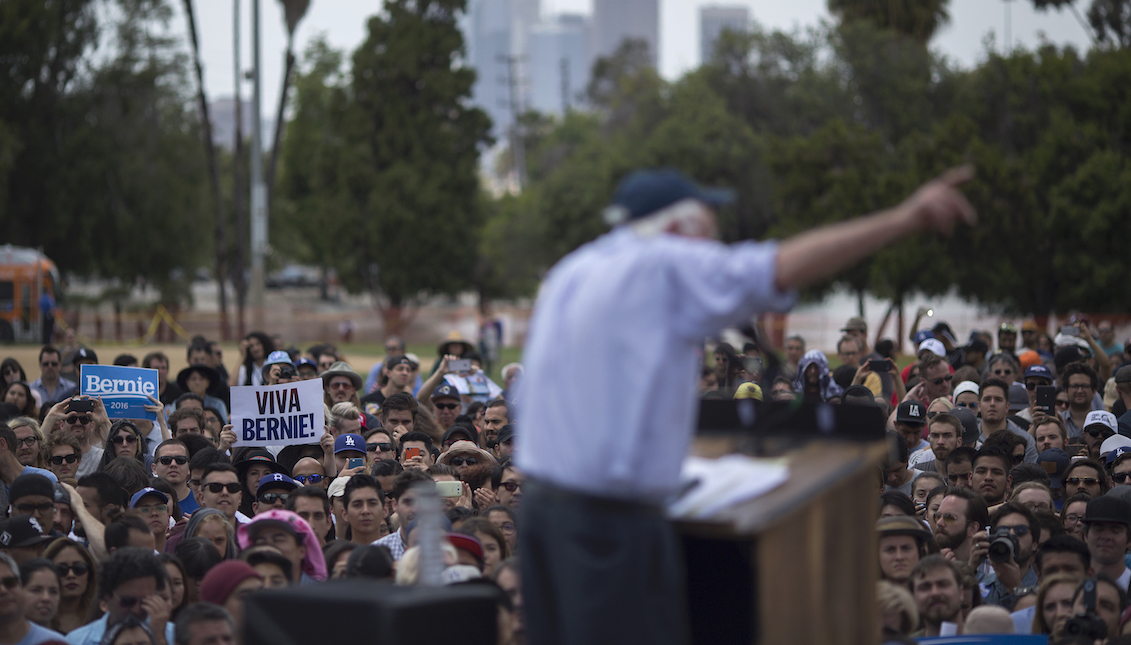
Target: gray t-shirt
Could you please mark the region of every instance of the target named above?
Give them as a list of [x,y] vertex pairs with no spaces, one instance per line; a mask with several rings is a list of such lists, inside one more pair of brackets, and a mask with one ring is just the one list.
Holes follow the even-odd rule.
[[902,485],[897,487],[894,487],[885,485],[885,492],[897,491],[903,493],[909,497],[911,496],[913,484],[917,478],[923,474],[923,471],[914,468],[910,468],[907,470],[913,474],[912,478]]

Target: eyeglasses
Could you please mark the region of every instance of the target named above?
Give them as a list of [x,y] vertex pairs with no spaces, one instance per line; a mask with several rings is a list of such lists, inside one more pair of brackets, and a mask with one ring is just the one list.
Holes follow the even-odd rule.
[[88,573],[89,569],[85,563],[81,562],[76,562],[71,564],[59,563],[55,564],[55,569],[60,577],[66,577],[69,571],[74,573],[75,576],[82,576]]
[[54,510],[54,502],[52,501],[40,503],[36,504],[27,503],[25,504],[18,504],[14,505],[19,514],[26,515],[31,515],[36,512],[46,512]]
[[367,443],[366,446],[367,452],[386,452],[392,450],[392,443],[379,442],[377,443]]
[[30,446],[39,441],[39,437],[32,435],[21,439],[17,439],[17,443],[21,443],[26,446]]
[[352,383],[348,382],[337,382],[335,383],[331,383],[328,387],[331,389],[355,389]]
[[84,416],[69,417],[65,420],[68,424],[73,425],[77,424],[86,425],[91,422],[91,417],[83,415]]
[[1024,525],[1016,525],[1018,526],[1004,527],[998,527],[1001,528],[1005,528],[1009,529],[1012,534],[1017,537],[1023,537],[1029,534],[1030,530],[1028,526]]
[[977,402],[960,402],[955,404],[957,408],[958,407],[962,407],[966,408],[975,409],[979,406]]
[[65,462],[69,464],[75,463],[79,458],[79,453],[73,453],[68,455],[59,455],[51,456],[48,460],[50,464],[58,466],[61,465]]
[[516,527],[513,523],[507,522],[499,526],[500,531],[505,535],[513,535]]
[[952,380],[952,375],[948,375],[935,379],[929,379],[929,382],[936,386],[942,385],[944,382],[948,382]]
[[517,482],[505,482],[500,485],[504,488],[509,492],[513,493],[521,487],[521,483]]
[[60,363],[56,361],[52,362],[48,361],[50,362],[42,362],[39,364],[43,367],[56,367],[60,365]]
[[118,445],[122,445],[127,443],[132,444],[136,443],[138,440],[137,436],[130,434],[126,435],[118,435],[112,438],[113,443]]
[[201,481],[200,479],[189,479],[186,483],[191,487],[196,487],[200,485]]
[[1082,478],[1078,477],[1073,477],[1065,479],[1066,484],[1075,486],[1082,483],[1086,486],[1093,486],[1099,484],[1099,480],[1095,478],[1087,477]]
[[994,370],[994,374],[998,376],[1011,375],[1015,372],[1011,369],[1004,369],[1002,370]]
[[1066,390],[1079,390],[1083,391],[1092,388],[1091,384],[1087,383],[1081,384],[1070,384],[1066,386]]
[[120,596],[115,593],[114,596],[118,601],[120,605],[123,609],[129,609],[140,603],[141,598],[130,596]]
[[1042,385],[1033,381],[1029,381],[1025,383],[1026,389],[1031,391]]
[[434,405],[437,409],[444,410],[453,410],[461,407],[461,404],[455,403],[445,404],[447,403],[434,403]]
[[240,483],[227,483],[227,484],[216,482],[205,484],[201,484],[203,488],[214,494],[218,494],[225,490],[229,493],[234,494],[240,492],[241,488]]
[[386,346],[385,348],[388,353],[399,351],[402,349],[398,346],[394,345],[392,346]]
[[1122,483],[1128,480],[1128,478],[1131,478],[1131,472],[1122,472],[1118,473],[1112,473],[1111,476],[1112,480],[1117,483]]
[[269,505],[279,502],[286,503],[290,495],[287,493],[265,493],[258,496],[258,500]]
[[1024,459],[1025,454],[1012,454],[1011,458],[1013,465],[1018,465],[1022,463]]
[[7,576],[9,577],[0,578],[0,583],[5,589],[10,590],[14,590],[20,585],[20,581],[19,577],[15,576]]
[[1075,524],[1081,521],[1084,516],[1075,514],[1069,514],[1063,517],[1066,523]]
[[305,485],[318,483],[326,479],[326,476],[321,474],[311,474],[309,475],[297,475],[293,477],[294,480]]
[[[478,459],[474,457],[455,457],[450,460],[450,464],[455,467],[466,465],[470,466],[478,464]],[[508,486],[507,491],[513,492],[514,489]],[[514,484],[517,488],[517,484],[513,482],[509,482],[508,484]],[[507,487],[507,484],[503,485]]]
[[137,506],[133,509],[144,515],[146,515],[157,512],[168,512],[168,507],[164,504],[151,504],[149,505]]
[[179,465],[184,465],[188,463],[189,459],[187,456],[179,455],[174,456],[163,456],[158,458],[159,463],[166,466],[170,465],[174,462]]

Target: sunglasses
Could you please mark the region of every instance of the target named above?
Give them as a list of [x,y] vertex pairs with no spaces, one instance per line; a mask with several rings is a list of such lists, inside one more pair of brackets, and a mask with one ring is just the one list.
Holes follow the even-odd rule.
[[1128,480],[1128,478],[1131,478],[1131,472],[1123,472],[1119,473],[1112,473],[1111,476],[1112,480],[1117,483],[1122,483]]
[[1012,375],[1014,373],[1012,369],[1007,369],[1003,370],[994,370],[994,374],[998,376],[1008,375]]
[[24,504],[16,504],[15,507],[19,514],[26,515],[31,515],[36,512],[46,512],[54,510],[54,501],[35,504],[28,503]]
[[184,465],[188,463],[189,459],[187,456],[178,455],[176,456],[163,456],[158,458],[158,462],[166,466],[170,465],[174,462],[179,465]]
[[43,367],[56,367],[60,365],[60,363],[58,362],[43,362],[39,364]]
[[444,410],[453,410],[461,407],[461,404],[455,403],[435,403],[433,404],[437,409]]
[[76,562],[69,565],[65,563],[61,563],[55,564],[55,569],[60,577],[66,577],[69,571],[72,572],[77,576],[82,576],[88,573],[89,569],[85,563],[81,562]]
[[1059,407],[1060,406],[1068,407],[1069,403],[1069,402],[1065,400],[1059,400],[1059,399],[1055,401],[1055,405]]
[[141,598],[132,596],[120,596],[114,593],[114,596],[118,601],[120,605],[123,609],[129,609],[135,606],[140,602]]
[[979,406],[977,402],[959,402],[961,403],[956,403],[956,407],[961,407],[975,409]]
[[936,386],[942,385],[945,382],[950,382],[952,379],[952,375],[948,375],[935,379],[930,379],[929,382]]
[[1023,537],[1029,534],[1030,530],[1028,526],[1022,525],[1007,527],[1000,527],[1003,528],[1007,528],[1014,536],[1019,537]]
[[79,424],[84,425],[91,423],[91,417],[83,415],[84,416],[68,417],[66,420],[67,423],[71,425]]
[[270,505],[279,502],[286,503],[290,496],[288,493],[266,493],[258,496],[259,501]]
[[1099,484],[1099,480],[1095,478],[1087,477],[1083,478],[1077,477],[1073,477],[1065,479],[1065,483],[1069,485],[1078,485],[1082,483],[1087,486],[1091,486]]
[[1032,391],[1036,389],[1038,387],[1042,385],[1032,381],[1030,381],[1025,383],[1025,385],[1026,389]]
[[[478,459],[474,457],[455,457],[450,460],[450,464],[455,467],[458,467],[466,464],[470,466],[478,464]],[[513,489],[508,487],[508,491],[513,492]],[[514,482],[510,482],[509,484],[514,484]]]
[[234,494],[240,492],[241,488],[240,483],[227,483],[227,484],[216,482],[205,484],[201,484],[203,488],[214,494],[218,494],[225,490],[229,493]]
[[[1092,427],[1093,428],[1088,428],[1083,431],[1086,434],[1094,438],[1099,437],[1104,434],[1104,430],[1098,428]],[[1110,432],[1110,428],[1108,431]]]
[[305,485],[318,483],[326,479],[326,476],[321,474],[312,474],[310,475],[298,475],[293,477],[294,480]]
[[1011,458],[1013,465],[1018,465],[1022,463],[1024,459],[1024,454],[1019,455],[1013,454],[1015,455],[1011,455]]
[[0,583],[5,589],[10,590],[14,590],[20,585],[20,581],[19,577],[15,576],[7,576],[9,577],[0,578]]
[[500,485],[508,491],[512,493],[519,489],[522,485],[518,482],[505,482]]
[[132,444],[136,443],[139,439],[134,435],[130,434],[128,435],[118,435],[112,438],[112,442],[118,445],[122,445],[127,443]]
[[366,446],[367,452],[384,452],[392,450],[392,443],[379,442],[381,443],[367,443]]
[[69,464],[75,463],[79,458],[78,452],[68,455],[58,455],[50,457],[48,460],[51,464],[57,466],[61,465],[65,462]]

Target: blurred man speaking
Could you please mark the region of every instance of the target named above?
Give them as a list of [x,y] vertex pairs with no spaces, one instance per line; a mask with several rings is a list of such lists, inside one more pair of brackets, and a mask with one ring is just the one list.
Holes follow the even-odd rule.
[[956,187],[973,176],[971,168],[948,171],[893,209],[801,234],[783,242],[724,244],[718,242],[714,207],[732,201],[732,192],[703,189],[675,170],[639,171],[622,180],[604,217],[615,230],[565,257],[547,276],[534,310],[524,359],[526,369],[519,396],[539,404],[521,407],[517,427],[524,429],[516,449],[519,467],[528,475],[520,534],[524,602],[529,640],[534,643],[682,643],[688,639],[675,537],[661,510],[661,501],[677,490],[681,462],[688,451],[696,407],[696,347],[704,337],[765,311],[790,309],[799,289],[827,278],[901,238],[922,231],[949,232],[957,222],[973,223],[976,214]]

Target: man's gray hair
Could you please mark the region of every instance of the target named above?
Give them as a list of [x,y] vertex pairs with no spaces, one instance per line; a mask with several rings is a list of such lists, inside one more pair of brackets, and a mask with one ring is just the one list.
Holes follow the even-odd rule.
[[19,567],[15,560],[5,551],[0,551],[0,563],[6,564],[11,570],[13,575],[19,578],[20,574]]
[[186,606],[178,615],[175,624],[175,639],[176,645],[186,645],[190,642],[192,625],[203,622],[226,621],[234,632],[235,626],[233,618],[222,606],[202,601]]

